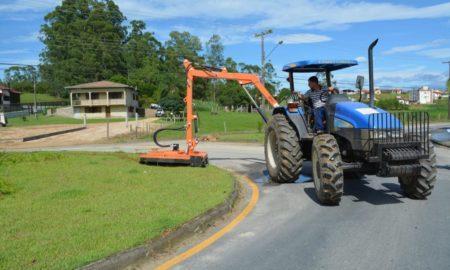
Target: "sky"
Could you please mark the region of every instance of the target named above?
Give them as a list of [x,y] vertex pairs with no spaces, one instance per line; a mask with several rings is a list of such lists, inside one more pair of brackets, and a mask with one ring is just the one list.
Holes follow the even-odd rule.
[[[450,2],[433,0],[422,1],[412,0],[361,1],[303,0],[230,0],[226,1],[200,0],[193,1],[179,0],[115,0],[128,20],[139,19],[146,21],[148,31],[154,32],[158,39],[165,41],[172,30],[188,31],[206,42],[212,34],[218,34],[222,37],[225,47],[225,57],[231,56],[235,61],[260,65],[261,57],[260,41],[253,35],[270,28],[274,32],[266,38],[266,53],[272,52],[268,60],[274,65],[278,77],[284,87],[286,74],[281,70],[285,64],[302,60],[359,60],[359,65],[351,68],[335,72],[334,76],[340,88],[354,88],[354,82],[357,75],[363,75],[368,83],[367,66],[367,47],[376,37],[380,40],[374,52],[375,84],[380,87],[399,87],[410,89],[424,85],[440,88],[444,88],[448,75],[449,66],[441,62],[450,60]],[[39,40],[39,29],[44,22],[43,17],[58,5],[61,1],[43,0],[0,0],[0,62],[9,62],[27,64],[38,64],[43,45]],[[303,80],[310,74],[297,74],[296,88],[306,89],[306,84]],[[0,79],[6,67],[0,65]],[[284,43],[272,50],[280,40]]]

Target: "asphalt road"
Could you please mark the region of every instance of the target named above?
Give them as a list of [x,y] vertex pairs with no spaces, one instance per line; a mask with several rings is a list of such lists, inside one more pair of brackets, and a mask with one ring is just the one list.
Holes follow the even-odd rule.
[[[261,198],[252,213],[233,230],[211,246],[175,267],[175,269],[420,269],[450,269],[450,149],[436,147],[438,168],[438,179],[433,193],[428,200],[420,201],[408,199],[402,195],[396,178],[382,178],[370,176],[361,181],[349,179],[345,181],[343,198],[340,206],[328,207],[322,206],[317,202],[311,177],[311,165],[307,162],[297,183],[281,185],[270,183],[265,172],[263,147],[258,145],[219,143],[202,143],[199,148],[209,153],[211,163],[247,175],[259,184]],[[118,151],[139,152],[148,150],[149,144],[127,144],[123,145],[101,145],[57,148],[61,150]]]

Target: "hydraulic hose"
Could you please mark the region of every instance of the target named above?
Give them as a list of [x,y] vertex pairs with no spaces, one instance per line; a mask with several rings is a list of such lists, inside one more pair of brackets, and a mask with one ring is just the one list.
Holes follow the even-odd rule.
[[153,140],[156,145],[160,147],[171,147],[175,144],[168,144],[166,145],[159,143],[157,137],[159,132],[171,130],[174,131],[181,131],[185,130],[185,127],[180,127],[178,128],[163,128],[156,130],[153,134]]

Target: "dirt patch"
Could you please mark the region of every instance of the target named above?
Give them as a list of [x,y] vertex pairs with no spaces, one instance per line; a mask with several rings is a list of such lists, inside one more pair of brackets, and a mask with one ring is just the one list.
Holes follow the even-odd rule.
[[[0,129],[0,149],[19,149],[41,147],[64,146],[69,146],[94,143],[107,140],[107,123],[99,123],[97,124],[88,124],[84,130],[74,132],[27,142],[22,142],[23,137],[35,136],[41,134],[60,131],[76,127],[80,127],[80,125],[53,125],[10,128],[4,128]],[[119,122],[109,123],[109,138],[111,138],[130,133],[135,133],[136,124],[133,120],[127,126],[125,122]],[[160,127],[160,124],[155,123],[155,117],[138,121],[138,131],[149,133]]]

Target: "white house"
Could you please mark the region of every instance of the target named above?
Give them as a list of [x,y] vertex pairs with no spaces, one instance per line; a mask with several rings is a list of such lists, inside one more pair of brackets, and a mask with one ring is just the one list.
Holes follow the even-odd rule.
[[411,102],[415,102],[421,104],[433,104],[434,98],[434,96],[432,91],[428,86],[424,86],[419,89],[410,91],[410,100]]
[[99,81],[66,87],[66,88],[70,93],[70,100],[74,118],[83,118],[85,114],[87,118],[92,118],[127,117],[133,117],[138,107],[137,92],[135,89],[127,85],[108,81]]
[[20,104],[20,95],[21,93],[5,85],[1,84],[0,85],[0,106],[5,105],[15,105]]

